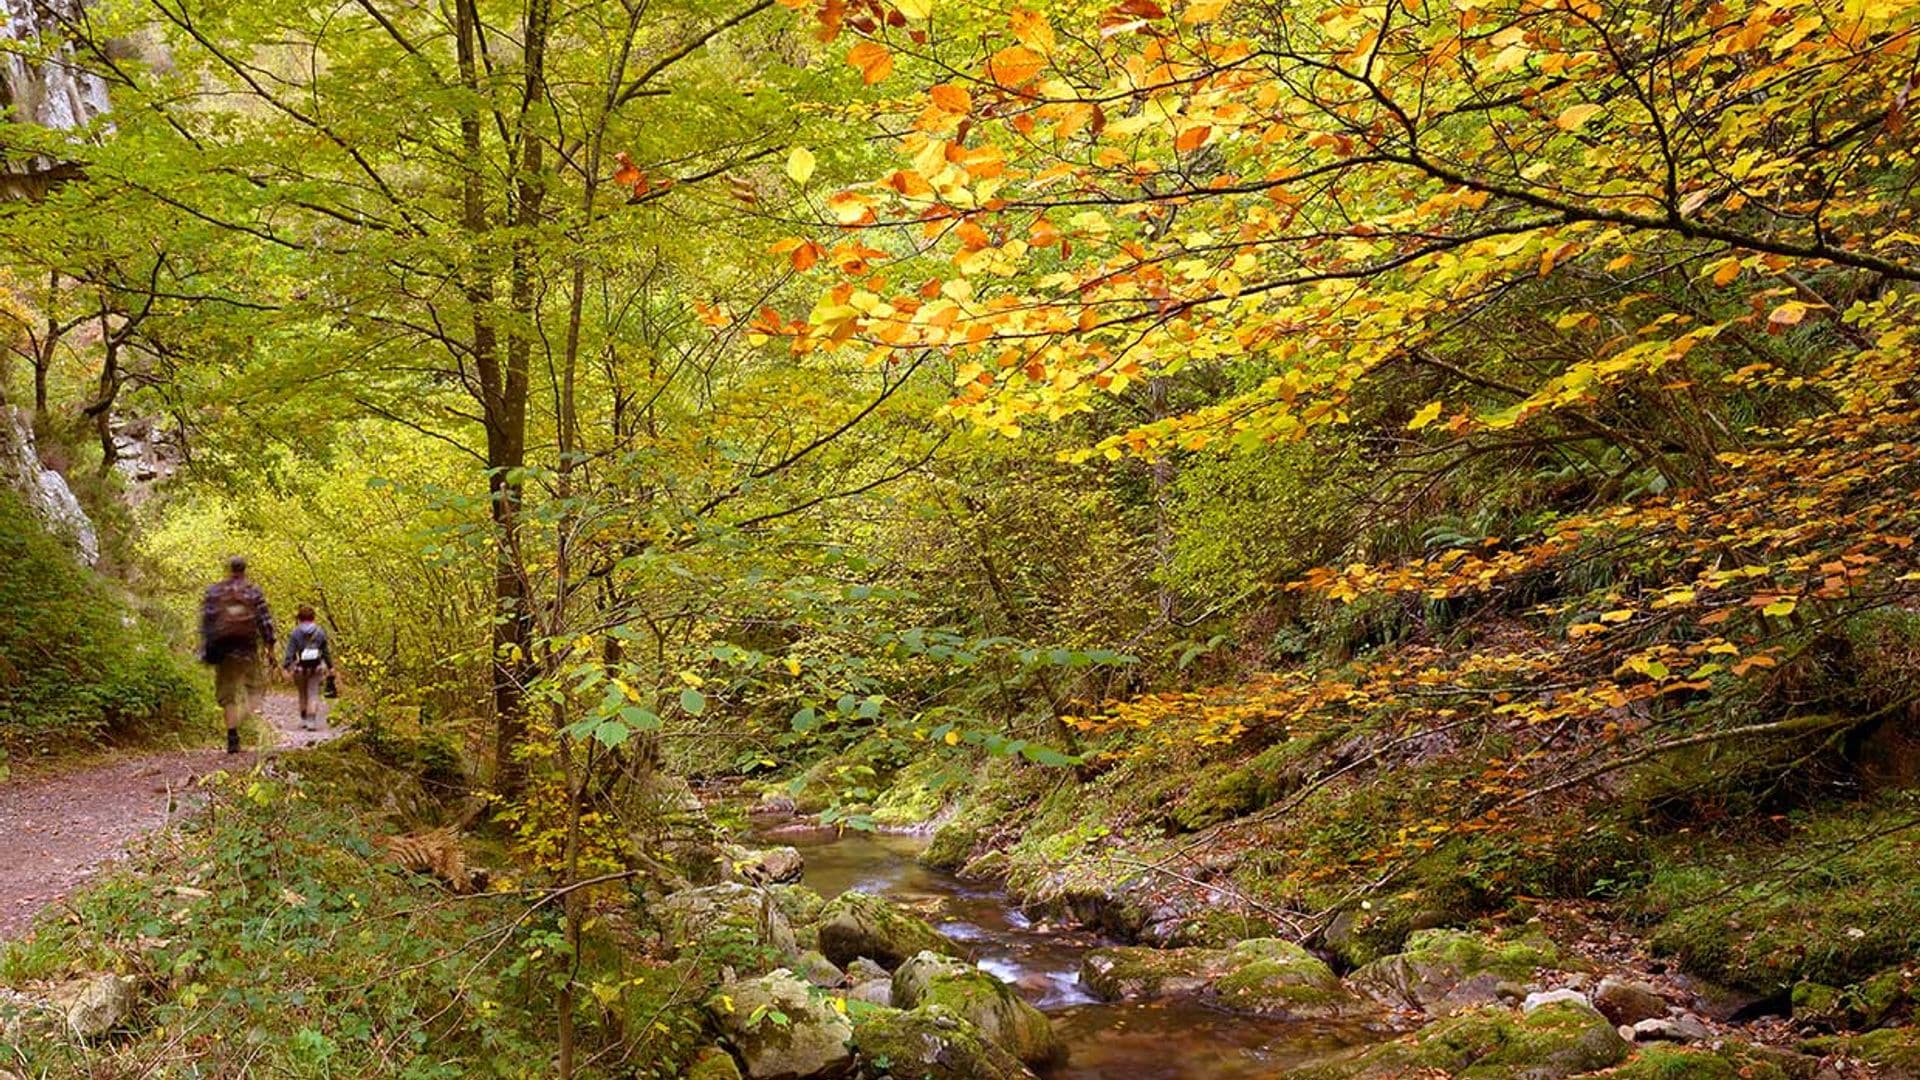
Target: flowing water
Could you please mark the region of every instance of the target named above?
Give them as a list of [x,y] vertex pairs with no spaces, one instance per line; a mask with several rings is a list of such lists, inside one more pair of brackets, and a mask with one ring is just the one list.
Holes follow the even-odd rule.
[[888,896],[968,946],[981,968],[1014,985],[1026,999],[1048,1014],[1070,1049],[1069,1063],[1048,1076],[1081,1080],[1239,1080],[1285,1076],[1289,1068],[1324,1057],[1353,1042],[1353,1031],[1330,1025],[1267,1020],[1230,1015],[1185,1002],[1107,1004],[1095,1001],[1078,980],[1081,955],[1102,941],[1078,931],[1031,921],[996,890],[924,867],[915,860],[925,841],[909,836],[784,829],[764,837],[768,842],[795,846],[807,859],[803,883],[828,898],[852,889]]

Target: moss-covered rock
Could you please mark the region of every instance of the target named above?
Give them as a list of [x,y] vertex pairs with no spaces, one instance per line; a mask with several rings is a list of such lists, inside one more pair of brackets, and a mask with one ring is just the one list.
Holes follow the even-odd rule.
[[1044,1015],[1020,998],[1009,985],[970,964],[925,950],[900,965],[893,978],[894,1003],[905,1009],[938,1007],[971,1023],[985,1038],[1026,1064],[1041,1067],[1064,1060],[1065,1049]]
[[1018,1059],[984,1036],[971,1022],[941,1005],[930,1005],[911,1010],[879,1008],[858,1011],[853,1018],[857,1076],[864,1080],[1008,1080],[1033,1076]]
[[891,970],[911,956],[924,950],[952,956],[964,956],[963,948],[925,922],[899,909],[885,898],[857,891],[845,892],[824,906],[817,921],[818,948],[830,960],[843,968],[862,956]]
[[673,892],[658,904],[655,911],[663,948],[672,956],[690,955],[743,972],[767,971],[797,954],[797,942],[791,926],[770,891],[734,883],[726,883]]
[[816,892],[801,884],[772,885],[767,890],[773,897],[775,905],[791,927],[799,949],[818,949],[817,923],[827,901]]
[[1631,1048],[1611,1023],[1589,1005],[1564,1000],[1545,1005],[1523,1015],[1511,1008],[1489,1007],[1465,1011],[1398,1040],[1375,1046],[1345,1060],[1289,1072],[1289,1080],[1371,1080],[1437,1073],[1466,1080],[1555,1080],[1608,1068],[1626,1060]]
[[799,881],[804,871],[804,860],[798,850],[788,845],[764,849],[753,849],[735,844],[727,844],[720,849],[722,870],[726,880],[752,885],[792,884]]
[[958,820],[941,825],[933,834],[927,847],[920,856],[921,863],[932,868],[947,871],[957,871],[967,864],[980,840],[980,829]]
[[1807,1053],[1820,1055],[1841,1054],[1861,1060],[1882,1070],[1878,1075],[1895,1080],[1920,1076],[1920,1027],[1887,1028],[1856,1035],[1822,1037],[1805,1041],[1800,1048]]
[[1717,1048],[1654,1044],[1640,1049],[1624,1064],[1604,1075],[1615,1080],[1807,1080],[1816,1075],[1819,1067],[1818,1059],[1783,1051],[1731,1043]]
[[1911,1012],[1915,988],[1913,979],[1902,968],[1891,968],[1843,989],[1805,980],[1796,983],[1791,993],[1792,1017],[1801,1026],[1818,1030],[1865,1029],[1879,1027],[1905,1017]]
[[1082,982],[1102,1000],[1144,1000],[1185,997],[1199,999],[1229,1011],[1279,1018],[1306,1019],[1356,1018],[1373,1012],[1372,1007],[1344,988],[1325,963],[1298,945],[1277,939],[1254,939],[1223,949],[1190,948],[1158,949],[1134,946],[1094,949],[1083,957]]
[[1525,982],[1540,968],[1570,969],[1584,966],[1557,948],[1536,926],[1490,935],[1455,929],[1420,930],[1409,936],[1402,952],[1371,962],[1350,975],[1350,984],[1391,1006],[1422,1009],[1435,1015],[1444,1015],[1514,997]]
[[787,970],[781,969],[755,978],[723,984],[707,1001],[706,1008],[715,1026],[738,1051],[750,1078],[822,1077],[842,1074],[852,1063],[852,1025],[832,1000]]
[[1256,939],[1235,944],[1228,952],[1229,971],[1210,986],[1203,996],[1214,1005],[1234,1012],[1297,1020],[1354,1018],[1372,1011],[1371,1006],[1345,988],[1325,963],[1295,943],[1274,939]]
[[816,950],[806,950],[799,953],[793,968],[795,973],[806,979],[812,985],[823,988],[838,988],[846,982],[846,973]]

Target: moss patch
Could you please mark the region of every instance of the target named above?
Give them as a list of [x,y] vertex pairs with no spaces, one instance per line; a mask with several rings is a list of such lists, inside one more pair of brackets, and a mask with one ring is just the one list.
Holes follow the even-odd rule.
[[1651,939],[1655,948],[1675,956],[1685,968],[1713,980],[1770,993],[1805,979],[1837,987],[1849,986],[1920,952],[1920,828],[1901,828],[1915,816],[1911,805],[1887,804],[1873,808],[1834,811],[1801,821],[1785,858],[1777,845],[1703,846],[1672,857],[1655,875],[1645,903],[1659,921]]
[[1812,1074],[1813,1059],[1796,1060],[1779,1052],[1738,1045],[1714,1049],[1655,1044],[1639,1050],[1629,1061],[1605,1075],[1614,1078],[1628,1080],[1792,1080]]

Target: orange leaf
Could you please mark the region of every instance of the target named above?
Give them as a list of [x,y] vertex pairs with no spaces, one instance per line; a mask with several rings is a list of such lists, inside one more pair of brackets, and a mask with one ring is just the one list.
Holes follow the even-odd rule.
[[633,164],[628,154],[623,151],[615,155],[618,167],[613,176],[614,182],[622,186],[633,186],[642,178],[643,174],[641,170]]
[[866,84],[874,84],[886,78],[893,71],[894,61],[892,54],[884,47],[875,42],[862,41],[849,50],[846,61],[859,70]]
[[942,83],[931,88],[930,96],[934,105],[947,112],[959,114],[965,114],[971,111],[972,103],[970,94],[963,88],[951,83]]
[[1182,153],[1189,153],[1199,149],[1207,143],[1211,134],[1211,125],[1199,124],[1183,130],[1177,137],[1175,144],[1176,151]]
[[987,71],[989,79],[996,84],[1008,88],[1015,88],[1031,80],[1046,64],[1044,57],[1028,48],[1015,45],[998,51],[988,60]]

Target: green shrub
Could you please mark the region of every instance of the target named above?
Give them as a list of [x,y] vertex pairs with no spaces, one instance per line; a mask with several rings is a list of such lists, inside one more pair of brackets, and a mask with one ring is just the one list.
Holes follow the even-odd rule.
[[205,684],[158,637],[132,622],[126,607],[100,578],[74,561],[14,494],[0,490],[0,754],[36,752],[56,747],[154,733],[183,725],[207,709]]

